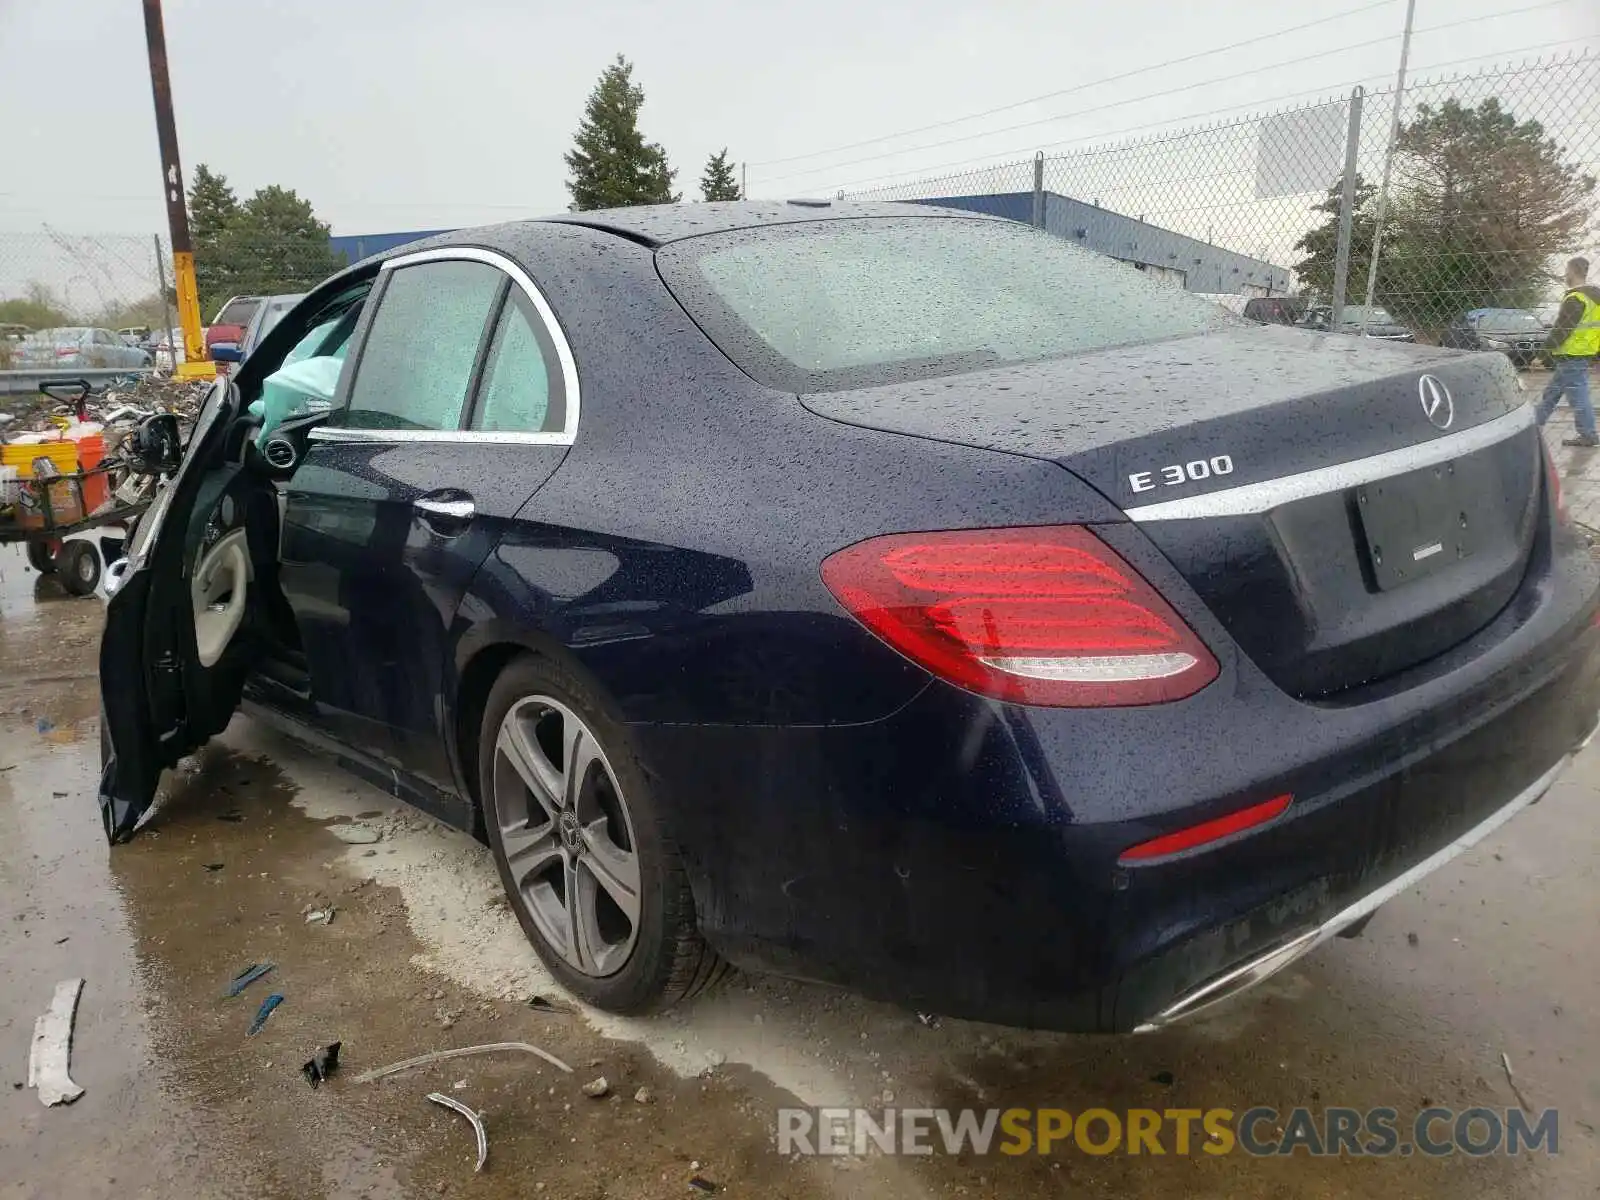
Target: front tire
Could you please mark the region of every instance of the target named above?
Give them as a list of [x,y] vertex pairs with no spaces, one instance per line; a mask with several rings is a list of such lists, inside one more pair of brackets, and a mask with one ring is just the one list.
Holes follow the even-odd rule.
[[53,543],[36,540],[31,540],[26,543],[26,554],[28,563],[40,574],[50,574],[56,571],[56,554],[52,547]]
[[598,1008],[627,1015],[660,1011],[694,995],[726,974],[727,968],[699,935],[685,867],[660,805],[623,726],[591,685],[552,661],[528,655],[512,661],[497,680],[487,700],[479,736],[478,787],[490,846],[512,909],[543,962],[570,992]]

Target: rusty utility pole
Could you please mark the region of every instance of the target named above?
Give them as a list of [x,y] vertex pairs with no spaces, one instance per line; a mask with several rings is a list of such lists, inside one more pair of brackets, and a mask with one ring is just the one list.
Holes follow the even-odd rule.
[[189,232],[183,179],[180,165],[160,0],[142,0],[148,55],[172,251],[179,320],[183,332],[184,362],[175,366],[175,373],[181,378],[210,378],[216,370],[208,358],[202,335],[192,247]]

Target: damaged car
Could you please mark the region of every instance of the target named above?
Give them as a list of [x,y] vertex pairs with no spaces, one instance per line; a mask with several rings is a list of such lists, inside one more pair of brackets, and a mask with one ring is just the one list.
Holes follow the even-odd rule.
[[621,1013],[659,1010],[713,983],[730,964],[832,982],[918,1009],[1040,1027],[1113,1032],[1156,1028],[1219,1004],[1339,934],[1356,934],[1379,906],[1540,798],[1594,728],[1599,699],[1596,563],[1565,513],[1558,477],[1506,359],[1247,323],[1064,240],[1002,220],[932,208],[805,201],[591,211],[447,234],[353,266],[306,295],[210,399],[113,575],[102,654],[104,827],[115,843],[133,836],[167,767],[225,728],[241,704],[391,793],[487,841],[517,918],[550,970],[582,1000]]

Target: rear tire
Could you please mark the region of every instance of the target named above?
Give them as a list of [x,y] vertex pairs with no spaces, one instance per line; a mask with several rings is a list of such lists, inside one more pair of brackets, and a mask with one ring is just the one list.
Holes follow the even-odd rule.
[[554,662],[529,655],[514,659],[499,676],[486,701],[479,736],[478,787],[489,843],[512,910],[541,959],[564,987],[589,1004],[611,1012],[637,1014],[662,1011],[719,981],[729,969],[699,936],[691,891],[681,855],[626,729],[591,685]]
[[100,583],[102,568],[99,554],[91,543],[84,541],[72,541],[64,543],[56,558],[57,568],[64,588],[73,595],[86,596],[93,594]]
[[43,541],[31,540],[26,543],[26,554],[28,563],[41,574],[51,574],[57,570],[55,553],[51,548],[51,543]]

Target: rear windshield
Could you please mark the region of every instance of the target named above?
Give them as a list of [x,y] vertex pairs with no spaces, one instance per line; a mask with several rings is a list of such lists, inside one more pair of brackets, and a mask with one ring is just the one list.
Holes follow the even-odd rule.
[[937,376],[1200,333],[1237,322],[1217,305],[1153,281],[1135,269],[1056,237],[1009,222],[942,218],[868,219],[811,222],[695,238],[667,246],[657,255],[662,275],[679,299],[725,353],[748,374],[769,387],[798,392],[826,391]]
[[243,326],[249,323],[259,304],[258,299],[235,299],[226,304],[213,325],[234,325]]

